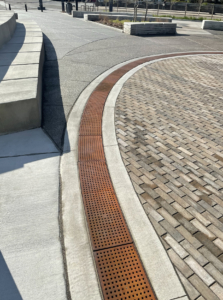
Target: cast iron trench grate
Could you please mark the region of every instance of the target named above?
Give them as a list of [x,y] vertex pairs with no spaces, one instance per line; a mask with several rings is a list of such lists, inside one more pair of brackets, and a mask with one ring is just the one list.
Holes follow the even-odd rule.
[[102,118],[104,106],[108,95],[115,84],[123,75],[135,67],[143,63],[162,58],[173,57],[184,55],[199,54],[222,54],[222,52],[197,52],[195,53],[183,53],[167,55],[161,55],[137,60],[126,65],[113,72],[102,81],[92,93],[87,103],[82,116],[79,132],[79,137],[78,150],[79,160],[78,164],[82,195],[87,219],[94,256],[101,286],[103,294],[105,300],[125,300],[130,299],[139,300],[146,299],[155,300],[156,298],[145,272],[125,221],[114,190],[109,174],[105,159],[102,138]]

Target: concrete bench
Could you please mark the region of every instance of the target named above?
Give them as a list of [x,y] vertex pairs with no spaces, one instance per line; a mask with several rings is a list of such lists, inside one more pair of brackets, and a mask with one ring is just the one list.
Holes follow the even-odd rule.
[[[118,15],[123,15],[123,14],[127,16],[133,16],[133,13],[124,12],[126,13],[120,12],[105,12],[95,11],[91,12],[83,11],[73,11],[73,17],[78,18],[84,18],[85,13],[86,14],[95,15],[100,15],[102,14],[107,16]],[[143,17],[145,15],[143,14],[138,14],[139,17]]]
[[[84,14],[84,20],[87,21],[96,21],[100,20],[101,17],[108,17],[109,19],[116,20],[116,19],[121,20],[129,20],[131,21],[135,18],[131,15],[125,15],[127,14],[120,15],[112,14],[114,15],[96,14]],[[146,19],[147,21],[152,22],[172,22],[172,18],[153,17],[152,17],[148,16]],[[138,16],[137,18],[137,22],[138,21],[144,20],[144,16]]]
[[126,33],[132,35],[136,35],[140,36],[147,35],[165,35],[176,34],[176,28],[177,24],[171,23],[166,23],[156,22],[152,23],[146,22],[125,22],[124,25],[124,33]]
[[10,41],[2,47],[0,49],[0,134],[2,134],[36,128],[41,126],[42,79],[42,71],[44,60],[44,50],[42,33],[38,25],[33,21],[27,21],[29,20],[17,22],[15,31]]
[[16,24],[16,15],[14,12],[10,12],[0,11],[0,48],[11,39],[13,34],[15,30]]
[[205,29],[214,30],[219,30],[223,31],[223,21],[217,21],[207,20],[203,20],[201,28],[205,30]]

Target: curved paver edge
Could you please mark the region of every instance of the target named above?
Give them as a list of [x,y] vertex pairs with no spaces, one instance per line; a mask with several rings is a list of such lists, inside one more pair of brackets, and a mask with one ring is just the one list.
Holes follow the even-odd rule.
[[[92,253],[85,216],[84,208],[81,193],[79,176],[78,175],[78,141],[80,121],[86,104],[91,94],[99,83],[114,71],[127,64],[147,57],[157,57],[157,55],[153,55],[136,58],[126,61],[115,66],[104,72],[89,84],[80,95],[70,112],[64,138],[63,154],[61,160],[60,170],[62,187],[61,188],[62,214],[65,251],[69,284],[71,299],[101,300],[102,298]],[[126,193],[121,196],[121,187],[118,192],[115,188],[119,188],[120,180],[114,182],[116,174],[112,174],[112,169],[117,168],[117,164],[111,165],[115,162],[114,158],[117,159],[121,167],[121,174],[125,174],[125,180],[129,181],[134,192],[134,198],[133,203],[137,200],[139,213],[144,214],[143,221],[147,225],[149,221],[145,214],[142,207],[139,209],[140,204],[122,161],[115,136],[115,144],[107,143],[103,132],[103,139],[105,150],[106,159],[113,184],[122,209],[124,208],[120,197],[126,201]],[[178,280],[179,292],[178,296],[166,298],[166,296],[170,294],[170,290],[165,289],[165,298],[158,298],[159,300],[168,299],[188,299],[174,270],[173,271],[174,276]],[[148,262],[144,257],[145,253],[140,252],[143,247],[144,239],[140,242],[133,236],[141,258],[148,275],[148,271],[145,266]],[[164,282],[158,278],[152,280],[150,275],[151,284],[155,280],[157,285],[162,288]],[[108,97],[108,99],[120,82],[127,75],[124,75],[112,90]],[[141,236],[141,231],[144,226],[140,224],[139,233],[136,229],[134,234]],[[153,240],[159,239],[150,223],[150,228],[154,231]],[[106,100],[104,115],[107,109],[112,108]],[[149,63],[145,63],[133,69],[136,71]],[[126,212],[122,210],[132,234],[129,224],[129,218],[126,217]],[[112,155],[111,147],[116,148],[116,156]],[[163,248],[161,252],[168,261],[169,259]],[[200,50],[192,54],[197,54],[202,54]],[[103,131],[106,125],[103,120]],[[178,58],[181,52],[168,54],[178,54]],[[157,296],[162,294],[155,291]],[[172,265],[169,260],[171,269],[173,269]],[[203,54],[208,54],[206,50]],[[113,115],[113,124],[114,122],[114,113]],[[138,243],[142,242],[142,246]]]

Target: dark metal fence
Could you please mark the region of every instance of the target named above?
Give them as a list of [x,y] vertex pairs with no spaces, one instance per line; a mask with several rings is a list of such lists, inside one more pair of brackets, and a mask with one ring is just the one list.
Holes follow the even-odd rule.
[[[221,0],[222,4],[214,4],[206,2],[204,3],[199,2],[195,3],[188,1],[180,2],[182,1],[175,1],[167,2],[164,0],[145,1],[123,0],[113,0],[113,12],[125,12],[134,13],[136,8],[138,14],[145,14],[146,10],[146,7],[148,7],[148,15],[164,15],[171,16],[177,18],[200,19],[202,18],[207,19],[215,19],[223,21],[223,0]],[[95,2],[84,2],[80,4],[80,10],[85,11],[95,11],[108,12],[111,4],[111,0],[98,0]]]

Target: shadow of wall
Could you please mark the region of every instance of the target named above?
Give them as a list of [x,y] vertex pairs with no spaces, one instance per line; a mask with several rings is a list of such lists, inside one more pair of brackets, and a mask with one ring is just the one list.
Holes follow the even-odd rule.
[[0,250],[0,299],[3,300],[23,300],[11,274],[6,262]]
[[62,98],[60,86],[60,79],[58,62],[56,52],[54,47],[49,38],[43,33],[44,40],[45,52],[45,62],[43,72],[43,91],[42,114],[42,126],[46,132],[51,138],[60,150],[62,150],[66,120]]

